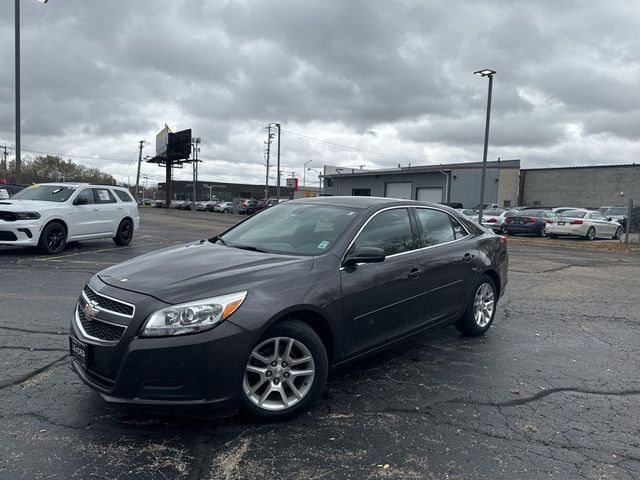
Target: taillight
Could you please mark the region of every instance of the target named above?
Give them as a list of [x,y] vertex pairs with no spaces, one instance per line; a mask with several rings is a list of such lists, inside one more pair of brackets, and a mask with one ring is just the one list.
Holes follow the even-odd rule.
[[507,237],[502,235],[501,235],[498,237],[501,244],[502,245],[506,247],[507,245]]
[[569,222],[571,225],[579,225],[583,224],[583,220],[577,219],[576,219]]
[[512,218],[509,217],[505,218],[504,224],[505,223],[511,223],[511,219]]
[[553,220],[549,219],[547,219],[546,222],[548,224],[552,224],[553,222]]
[[491,218],[487,220],[487,223],[495,223],[498,221],[494,218]]
[[528,217],[530,218],[527,218],[525,223],[536,223],[536,218]]

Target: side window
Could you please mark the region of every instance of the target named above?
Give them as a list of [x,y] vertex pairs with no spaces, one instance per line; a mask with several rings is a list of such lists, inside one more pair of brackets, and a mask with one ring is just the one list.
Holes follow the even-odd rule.
[[114,190],[115,193],[122,202],[130,202],[130,203],[134,201],[130,194],[127,192],[119,190]]
[[116,203],[116,201],[114,197],[108,189],[94,189],[96,193],[96,196],[98,203],[102,204],[109,203]]
[[93,191],[94,190],[89,188],[81,191],[76,198],[76,202],[79,204],[96,204],[95,199]]
[[454,234],[455,239],[465,238],[468,234],[468,233],[465,229],[458,221],[458,220],[450,216],[451,223],[453,228]]
[[441,211],[422,208],[418,208],[417,213],[423,232],[423,237],[422,242],[424,246],[432,246],[452,241],[456,239],[453,226],[450,217],[447,213]]
[[354,244],[356,248],[361,247],[375,247],[382,248],[387,256],[412,250],[416,248],[416,242],[414,242],[409,212],[406,208],[399,208],[381,212],[372,219],[359,234]]

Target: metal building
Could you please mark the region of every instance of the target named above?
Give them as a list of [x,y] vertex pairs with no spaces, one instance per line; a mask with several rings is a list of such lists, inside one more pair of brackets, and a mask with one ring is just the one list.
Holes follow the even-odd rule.
[[[326,166],[324,173],[324,195],[354,196],[371,196],[399,198],[435,202],[453,202],[462,203],[467,209],[479,204],[482,162],[407,167],[369,171]],[[517,206],[520,168],[520,160],[508,160],[487,162],[484,199],[486,203],[496,203],[501,206]]]

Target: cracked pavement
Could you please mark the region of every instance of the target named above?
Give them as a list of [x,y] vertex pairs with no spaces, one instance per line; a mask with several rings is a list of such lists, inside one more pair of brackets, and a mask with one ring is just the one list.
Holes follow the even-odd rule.
[[338,478],[481,479],[544,478],[600,480],[640,478],[640,314],[637,307],[640,290],[640,254],[569,249],[516,242],[510,245],[510,282],[488,335],[478,339],[461,337],[453,327],[421,335],[333,372],[322,397],[308,413],[288,422],[261,425],[242,415],[224,419],[160,414],[106,403],[68,370],[68,324],[77,296],[89,276],[109,265],[167,245],[213,235],[238,219],[234,216],[142,209],[143,227],[129,247],[116,249],[109,240],[71,245],[60,257],[42,257],[32,251],[0,247],[0,479],[62,478],[67,479],[331,479]]

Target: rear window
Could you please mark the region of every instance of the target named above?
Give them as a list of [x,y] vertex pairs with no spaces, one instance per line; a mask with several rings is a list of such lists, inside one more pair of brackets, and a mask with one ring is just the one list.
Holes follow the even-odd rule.
[[542,215],[544,211],[542,210],[526,210],[518,213],[518,216],[535,217],[543,216]]
[[627,212],[627,208],[623,207],[618,207],[620,208],[613,208],[609,209],[604,212],[605,215],[625,215],[629,212]]
[[119,190],[114,190],[115,193],[122,202],[134,202],[134,200],[130,193],[125,191]]
[[562,216],[566,217],[575,218],[584,218],[587,212],[584,211],[570,210],[562,213]]

